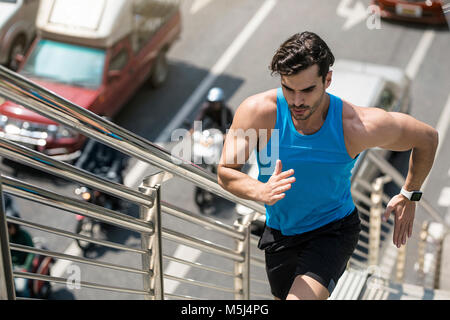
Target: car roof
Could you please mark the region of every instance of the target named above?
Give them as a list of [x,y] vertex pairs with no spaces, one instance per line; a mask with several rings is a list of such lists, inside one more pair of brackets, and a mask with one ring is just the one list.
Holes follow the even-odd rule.
[[40,6],[36,22],[37,28],[42,35],[49,38],[67,40],[77,43],[99,47],[107,47],[112,45],[131,32],[133,24],[132,9],[133,1],[125,0],[79,0],[75,1],[57,0],[41,0]]
[[362,62],[342,59],[336,61],[332,68],[333,72],[331,85],[326,91],[358,106],[370,107],[375,106],[380,93],[387,81],[391,82],[400,87],[404,85],[406,76],[401,69],[394,67]]

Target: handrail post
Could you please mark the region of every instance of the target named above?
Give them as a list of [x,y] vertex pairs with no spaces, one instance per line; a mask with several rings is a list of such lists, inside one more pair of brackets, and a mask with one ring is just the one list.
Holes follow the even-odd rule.
[[235,300],[250,300],[250,225],[252,220],[253,214],[248,214],[243,217],[241,221],[236,220],[235,225],[238,231],[243,233],[245,237],[243,240],[237,240],[237,251],[242,254],[244,258],[244,262],[235,262],[235,266],[234,270],[235,274]]
[[417,272],[420,278],[424,285],[425,274],[424,271],[424,264],[426,247],[426,243],[428,235],[428,233],[429,221],[425,220],[422,224],[420,235],[420,239],[418,243],[418,247]]
[[161,183],[164,179],[164,172],[160,172],[156,174],[145,178],[139,187],[139,191],[148,196],[149,196],[153,203],[153,207],[140,206],[140,218],[153,225],[154,232],[151,234],[142,234],[141,239],[142,250],[143,248],[149,252],[141,257],[144,270],[149,270],[150,276],[144,275],[144,290],[150,293],[144,297],[147,299],[164,300],[163,272],[161,234],[161,214],[160,191]]
[[0,174],[0,300],[16,300],[15,292],[14,281],[11,256],[10,252],[8,231],[7,224],[6,215],[3,198],[2,183],[2,177]]
[[382,201],[383,189],[384,184],[391,179],[387,176],[378,178],[372,183],[372,187],[371,200],[372,204],[370,210],[369,240],[369,250],[368,265],[378,265],[380,247],[381,225],[381,217],[383,213]]
[[407,244],[405,244],[398,249],[398,252],[396,260],[396,281],[400,283],[402,283],[404,279],[405,274],[406,260],[406,252]]

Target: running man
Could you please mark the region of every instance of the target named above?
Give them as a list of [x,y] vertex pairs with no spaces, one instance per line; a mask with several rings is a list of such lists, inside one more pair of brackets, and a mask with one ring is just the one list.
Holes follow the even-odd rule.
[[[218,169],[218,182],[225,189],[241,198],[264,202],[266,210],[266,225],[257,247],[265,250],[266,270],[273,295],[278,299],[327,299],[344,271],[347,263],[356,246],[361,228],[359,216],[352,199],[350,189],[351,171],[360,153],[367,149],[377,147],[395,151],[412,150],[406,180],[401,192],[392,198],[387,206],[384,218],[388,218],[392,212],[395,216],[393,243],[399,248],[412,234],[416,203],[420,198],[420,189],[432,166],[438,142],[438,134],[436,130],[406,114],[385,111],[379,108],[360,107],[326,92],[332,80],[333,55],[326,43],[315,33],[305,32],[290,37],[276,52],[270,66],[272,74],[280,75],[282,87],[254,95],[248,98],[238,107],[225,143]],[[257,181],[240,171],[255,147],[260,172]]]

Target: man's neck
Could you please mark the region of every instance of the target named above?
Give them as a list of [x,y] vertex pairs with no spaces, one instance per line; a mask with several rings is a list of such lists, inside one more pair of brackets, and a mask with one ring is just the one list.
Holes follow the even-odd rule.
[[314,113],[308,119],[304,120],[295,120],[291,115],[293,123],[295,127],[301,134],[308,135],[313,134],[320,130],[326,119],[328,113],[330,101],[329,95],[325,91],[320,105]]

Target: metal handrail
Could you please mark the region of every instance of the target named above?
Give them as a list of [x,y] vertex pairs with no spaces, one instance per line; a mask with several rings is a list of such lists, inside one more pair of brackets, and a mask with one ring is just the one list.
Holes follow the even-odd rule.
[[254,201],[242,199],[223,189],[217,182],[217,178],[209,172],[187,160],[171,155],[168,151],[129,131],[49,91],[14,72],[0,66],[0,94],[14,102],[25,106],[33,111],[107,145],[126,154],[178,176],[233,202],[241,204],[252,209],[260,214],[265,214],[265,209],[263,205]]
[[152,226],[144,223],[140,220],[124,214],[111,210],[83,201],[54,193],[24,182],[5,176],[3,176],[3,181],[4,187],[7,192],[17,196],[59,209],[65,210],[76,214],[80,214],[112,224],[138,232],[150,233],[154,232]]
[[[358,245],[363,246],[369,250],[367,254],[363,253],[362,256],[356,249],[349,262],[358,267],[364,269],[380,263],[379,256],[382,250],[387,250],[386,241],[381,241],[381,237],[384,235],[386,240],[392,234],[393,218],[392,214],[386,222],[381,222],[381,215],[384,214],[384,206],[389,202],[390,198],[383,191],[385,184],[392,181],[400,188],[404,185],[405,179],[400,172],[385,159],[377,153],[372,150],[367,150],[365,153],[366,160],[374,164],[384,176],[376,179],[372,185],[370,183],[357,177],[352,180],[352,195],[359,203],[357,206],[361,214],[366,216],[370,222],[362,224],[370,231],[364,235],[368,242],[367,244],[360,238]],[[425,213],[433,220],[443,225],[448,230],[449,226],[443,218],[429,203],[424,196],[418,204],[425,209]],[[401,281],[406,267],[405,259],[406,247],[402,246],[396,253],[396,281]],[[418,240],[417,236],[412,235],[408,242],[414,241]],[[363,257],[363,261],[359,261],[355,256]],[[367,210],[361,206],[361,204],[371,209]],[[357,182],[357,186],[353,186],[353,182]],[[368,192],[372,196],[367,196]]]
[[[400,172],[381,156],[373,152],[368,152],[368,156],[369,160],[373,162],[382,172],[392,178],[393,182],[400,188],[404,185],[405,179],[400,173]],[[423,198],[418,203],[433,220],[438,222],[445,226],[448,230],[449,224],[445,220],[432,206],[425,197],[421,197]]]
[[[1,252],[12,249],[95,266],[140,274],[144,277],[144,290],[121,288],[86,282],[80,282],[81,286],[106,290],[142,294],[147,298],[156,298],[163,299],[164,295],[162,281],[164,277],[177,280],[176,276],[164,274],[161,268],[163,258],[197,267],[204,270],[234,277],[235,281],[233,290],[192,280],[177,279],[206,287],[222,289],[240,298],[249,298],[249,267],[251,262],[260,267],[264,266],[261,260],[250,256],[250,222],[266,210],[260,203],[239,198],[220,187],[215,176],[189,161],[176,162],[169,152],[134,134],[62,98],[19,75],[0,66],[0,94],[11,100],[55,121],[124,153],[176,175],[210,191],[219,196],[253,209],[253,214],[247,216],[245,224],[239,223],[233,227],[206,217],[199,216],[170,204],[161,202],[159,177],[154,176],[144,179],[138,190],[101,178],[78,168],[0,137],[0,155],[9,159],[87,186],[139,205],[141,215],[139,219],[72,198],[8,177],[1,176],[4,191],[12,195],[59,209],[75,214],[79,214],[141,233],[141,249],[133,248],[119,244],[72,233],[67,231],[15,218],[6,218],[8,222],[16,223],[61,236],[140,254],[142,258],[142,269],[102,262],[47,250],[12,244]],[[235,265],[234,273],[193,262],[185,261],[162,254],[161,243],[162,238],[181,243],[231,260]],[[220,233],[234,240],[237,247],[233,249],[162,227],[160,217],[163,212]],[[67,279],[56,277],[14,271],[12,276],[60,283],[64,283]],[[0,288],[2,295],[6,292],[4,288]],[[2,257],[0,262],[8,262]],[[0,213],[3,218],[4,214],[0,209]],[[1,266],[2,271],[8,271]],[[173,297],[178,295],[168,294]]]

